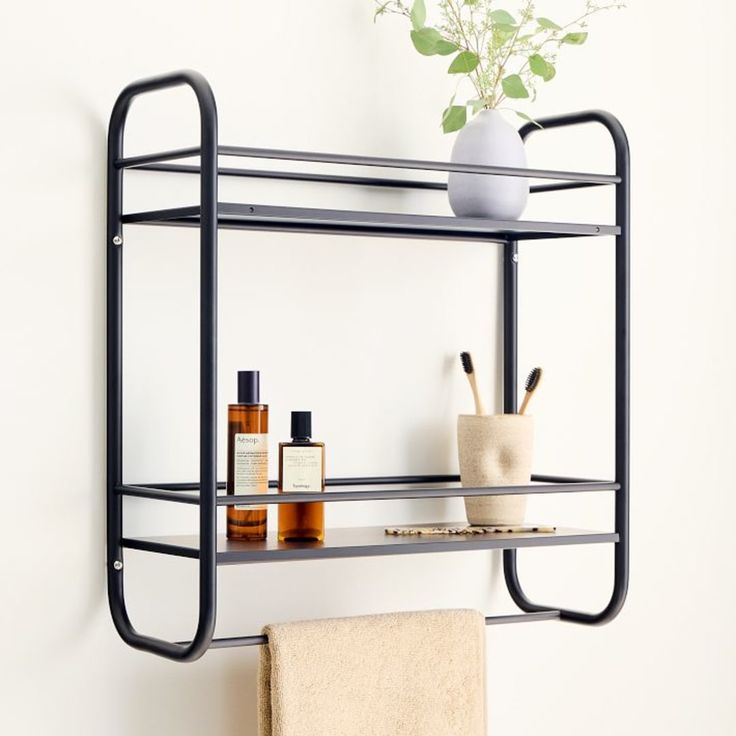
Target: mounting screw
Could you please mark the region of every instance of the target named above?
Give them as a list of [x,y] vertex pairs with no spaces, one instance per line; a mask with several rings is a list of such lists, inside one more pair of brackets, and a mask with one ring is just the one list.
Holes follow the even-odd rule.
[[513,253],[511,259],[513,263],[518,263],[519,259],[519,257],[518,253]]
[[119,560],[115,560],[113,563],[113,569],[117,571],[121,571],[123,568],[123,562]]
[[115,235],[112,240],[113,244],[117,246],[118,246],[122,245],[123,241],[121,236],[119,235]]

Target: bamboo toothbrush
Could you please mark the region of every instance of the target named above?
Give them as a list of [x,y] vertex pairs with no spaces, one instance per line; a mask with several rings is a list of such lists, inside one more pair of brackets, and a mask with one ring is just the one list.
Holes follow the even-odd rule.
[[524,415],[530,400],[535,391],[538,387],[541,380],[543,371],[540,367],[536,367],[531,370],[526,380],[525,387],[525,395],[521,407],[518,412],[520,415]]
[[462,366],[470,384],[473,395],[475,406],[475,412],[477,416],[481,416],[485,415],[484,408],[478,390],[472,359],[469,352],[462,352],[460,355]]

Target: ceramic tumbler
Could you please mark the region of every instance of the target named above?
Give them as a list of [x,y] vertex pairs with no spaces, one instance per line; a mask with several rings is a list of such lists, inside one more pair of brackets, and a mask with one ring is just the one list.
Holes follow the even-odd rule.
[[[531,479],[533,450],[533,417],[524,415],[510,414],[484,416],[470,415],[459,415],[457,428],[460,474],[463,487],[484,487],[518,485],[528,485]],[[523,523],[526,510],[526,495],[521,495],[464,497],[468,522],[472,525],[517,525]]]

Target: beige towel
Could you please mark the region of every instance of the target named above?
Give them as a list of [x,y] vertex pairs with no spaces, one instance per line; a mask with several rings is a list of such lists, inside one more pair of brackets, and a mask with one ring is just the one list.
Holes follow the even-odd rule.
[[261,650],[258,691],[260,736],[485,736],[485,624],[483,614],[469,609],[386,614],[270,625],[263,629],[269,641]]

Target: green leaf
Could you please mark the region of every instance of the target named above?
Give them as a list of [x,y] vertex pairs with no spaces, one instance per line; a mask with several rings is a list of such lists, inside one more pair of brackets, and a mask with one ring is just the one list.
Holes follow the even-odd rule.
[[547,69],[547,63],[544,58],[540,55],[535,53],[529,57],[529,62],[530,68],[533,73],[538,76],[545,76]]
[[502,48],[513,36],[513,31],[505,31],[501,30],[498,26],[494,26],[492,33],[492,40],[493,48],[498,49]]
[[419,30],[424,27],[426,19],[426,10],[424,0],[414,0],[410,13],[411,22],[415,30]]
[[457,45],[445,39],[442,39],[436,43],[435,53],[442,56],[446,56],[453,53],[458,49]]
[[476,5],[478,2],[478,0],[465,0],[464,4],[469,6]]
[[508,34],[511,34],[515,32],[517,28],[517,26],[511,24],[501,23],[497,23],[494,25],[494,29]]
[[471,108],[473,115],[477,114],[480,110],[484,108],[485,104],[483,99],[474,99],[467,102]]
[[567,34],[561,39],[561,43],[565,43],[575,45],[579,45],[583,44],[586,40],[588,36],[588,32],[572,32]]
[[442,119],[442,127],[444,133],[450,133],[459,130],[465,125],[467,118],[467,113],[466,106],[451,105],[444,111]]
[[562,30],[561,26],[560,26],[549,19],[545,17],[539,17],[535,19],[540,27],[546,30],[553,30],[557,31]]
[[538,128],[543,129],[543,126],[535,120],[528,115],[520,111],[514,110],[515,114],[520,117],[520,118],[537,126]]
[[515,25],[516,21],[512,15],[507,11],[499,9],[494,11],[490,13],[491,20],[496,24]]
[[453,60],[448,70],[448,73],[453,74],[468,74],[475,70],[480,62],[480,58],[476,53],[469,51],[462,51]]
[[551,80],[555,75],[556,71],[553,65],[545,60],[541,55],[535,53],[529,57],[529,63],[532,73],[541,77],[545,82]]
[[429,27],[425,27],[418,30],[411,30],[411,39],[417,51],[421,54],[428,56],[434,55],[438,53],[437,48],[438,43],[443,41],[442,37],[436,29]]
[[528,98],[529,94],[521,78],[518,74],[512,74],[502,79],[502,86],[504,94],[508,97],[513,99]]

